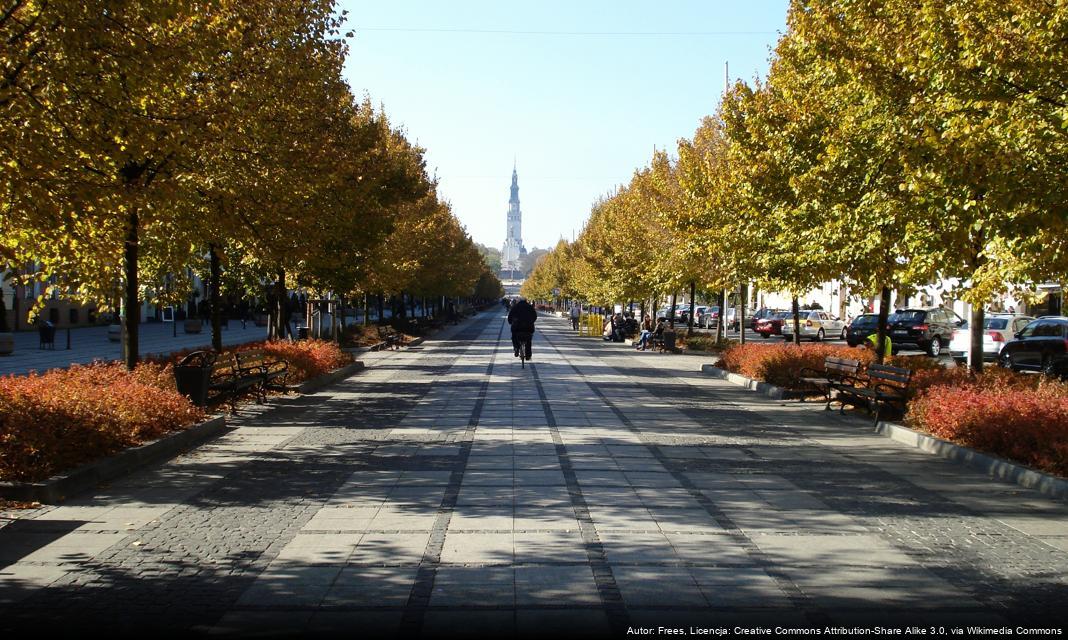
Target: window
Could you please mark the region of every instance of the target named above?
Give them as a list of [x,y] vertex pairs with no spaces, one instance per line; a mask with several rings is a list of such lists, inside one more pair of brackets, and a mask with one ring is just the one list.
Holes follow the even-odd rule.
[[1032,329],[1032,337],[1061,337],[1063,333],[1061,324],[1056,322],[1046,321],[1039,321]]

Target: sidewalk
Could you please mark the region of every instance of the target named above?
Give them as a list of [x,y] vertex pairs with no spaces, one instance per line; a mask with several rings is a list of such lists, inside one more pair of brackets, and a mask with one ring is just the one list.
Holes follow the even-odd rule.
[[231,433],[191,453],[58,506],[29,511],[0,530],[0,629],[43,631],[89,625],[103,632],[314,633],[438,637],[499,635],[624,637],[629,627],[852,627],[857,625],[1029,627],[1065,623],[1068,606],[1068,505],[902,447],[834,414],[765,398],[699,373],[691,357],[640,352],[572,335],[565,320],[539,319],[532,360],[524,370],[513,357],[502,312],[487,312],[407,350],[366,354],[366,371],[315,394],[241,411]]

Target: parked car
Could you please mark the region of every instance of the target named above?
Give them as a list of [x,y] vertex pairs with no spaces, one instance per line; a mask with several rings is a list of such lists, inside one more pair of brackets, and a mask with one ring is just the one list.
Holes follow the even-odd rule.
[[773,315],[782,311],[783,310],[775,309],[763,308],[753,312],[752,316],[748,316],[750,330],[757,331],[757,323],[761,320],[773,317]]
[[955,330],[963,324],[963,321],[954,311],[940,307],[920,308],[898,309],[888,317],[888,329],[895,352],[904,346],[914,346],[925,351],[932,357],[938,356],[949,344]]
[[717,305],[711,305],[706,308],[705,314],[700,315],[698,325],[707,329],[712,329],[716,327],[718,323],[720,311],[720,307]]
[[694,327],[700,327],[702,323],[703,317],[708,313],[709,305],[696,305],[694,309]]
[[870,314],[862,314],[856,317],[851,321],[846,330],[846,338],[847,344],[851,347],[855,347],[864,342],[872,334],[877,333],[878,327],[878,314]]
[[[800,311],[800,337],[820,341],[829,338],[833,339],[845,337],[846,329],[846,323],[824,311]],[[794,330],[791,312],[784,320],[782,327],[782,337],[787,340],[792,339]]]
[[[995,360],[1002,348],[1036,318],[1019,314],[1010,314],[992,313],[985,316],[983,328],[983,356],[985,360]],[[969,324],[966,320],[954,333],[949,346],[950,355],[959,363],[966,362],[971,339]]]
[[[736,307],[732,307],[727,309],[727,328],[732,331],[737,331],[739,328],[740,317],[739,316],[739,309]],[[750,309],[745,309],[745,315],[747,319],[752,315],[756,313],[756,310]]]
[[782,335],[782,324],[793,316],[791,311],[775,311],[768,316],[758,320],[754,330],[762,336],[767,338],[773,335]]
[[1068,373],[1068,317],[1058,316],[1049,316],[1034,320],[1029,323],[1001,348],[997,361],[999,365],[1017,371],[1036,371],[1063,376]]

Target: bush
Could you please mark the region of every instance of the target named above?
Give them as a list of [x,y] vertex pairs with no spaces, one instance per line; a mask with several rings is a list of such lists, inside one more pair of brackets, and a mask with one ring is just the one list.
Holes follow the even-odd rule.
[[1068,477],[1068,384],[1041,379],[1037,376],[1024,376],[998,369],[993,369],[977,377],[969,377],[963,373],[936,380],[928,380],[928,384],[909,404],[907,419],[910,425],[926,431],[935,436],[1020,462],[1035,468]]
[[720,367],[732,372],[763,381],[787,389],[799,389],[798,379],[802,368],[822,369],[824,358],[831,356],[858,360],[866,364],[874,361],[874,355],[867,349],[821,344],[804,344],[799,346],[791,344],[768,344],[748,343],[744,345],[735,344],[727,348],[723,353],[719,362]]
[[687,350],[696,351],[722,351],[736,344],[733,340],[723,339],[717,341],[713,336],[693,335],[682,339],[683,344]]
[[351,363],[353,359],[352,355],[342,351],[335,342],[321,340],[300,340],[295,342],[285,341],[270,341],[241,346],[238,350],[243,351],[260,349],[279,358],[285,359],[289,364],[289,374],[286,384],[296,384],[324,374]]
[[204,414],[175,389],[173,374],[169,366],[149,363],[130,373],[118,362],[77,365],[40,374],[0,377],[0,479],[17,481],[39,480],[82,463],[190,426],[204,419]]
[[[300,340],[291,342],[287,340],[252,342],[224,347],[223,352],[260,350],[286,360],[290,364],[287,384],[297,384],[351,363],[353,359],[351,355],[341,350],[337,344],[331,341],[317,340]],[[146,360],[161,364],[174,365],[187,355],[196,351],[212,351],[210,346],[186,349]]]

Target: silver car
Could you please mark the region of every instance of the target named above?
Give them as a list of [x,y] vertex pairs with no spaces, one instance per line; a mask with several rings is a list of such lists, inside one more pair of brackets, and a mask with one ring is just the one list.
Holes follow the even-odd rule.
[[[823,311],[804,311],[800,312],[800,336],[815,341],[821,341],[825,339],[844,339],[847,324],[842,320]],[[794,327],[792,316],[784,319],[782,327],[782,337],[786,340],[792,340]]]
[[[992,313],[985,316],[983,331],[983,354],[984,360],[995,360],[1006,342],[1012,340],[1016,334],[1035,318],[1020,314]],[[964,322],[959,328],[954,331],[949,347],[950,353],[954,360],[961,364],[966,363],[971,337],[968,322]]]

